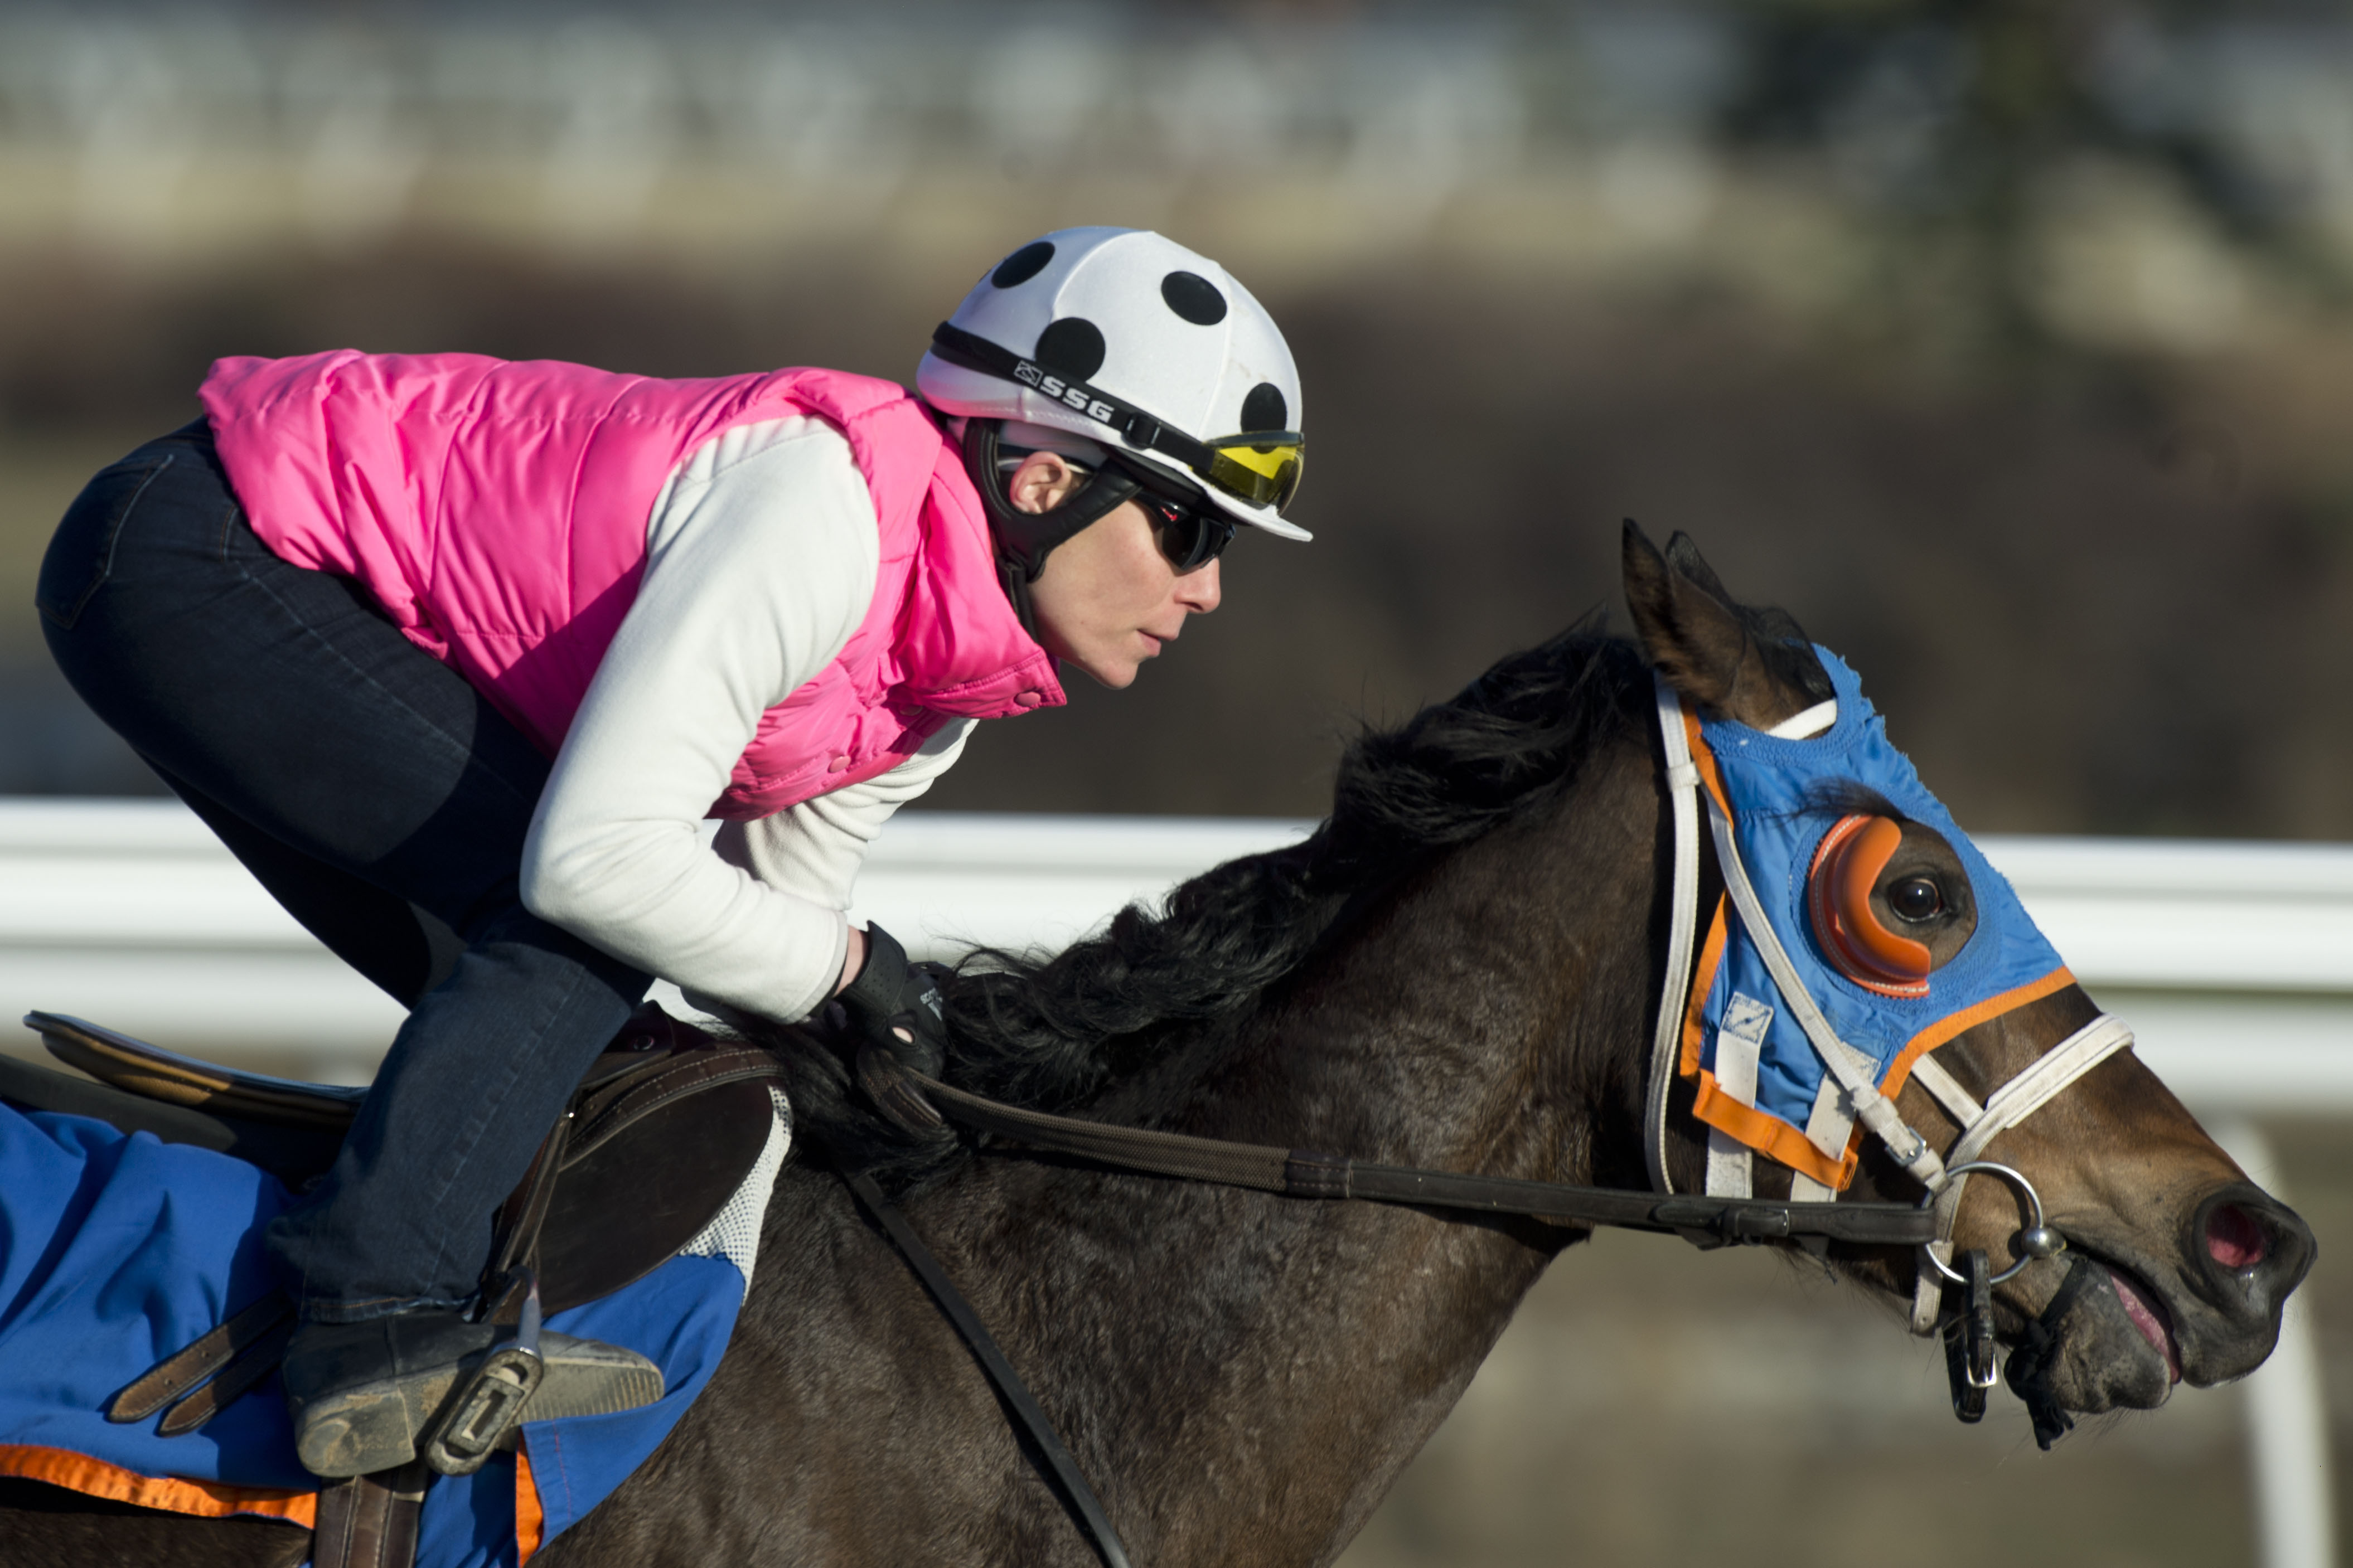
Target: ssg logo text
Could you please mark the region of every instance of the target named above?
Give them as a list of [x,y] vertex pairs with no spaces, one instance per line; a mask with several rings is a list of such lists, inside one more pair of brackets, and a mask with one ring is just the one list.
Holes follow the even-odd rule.
[[1018,363],[1015,374],[1017,379],[1072,408],[1105,424],[1113,422],[1117,411],[1105,402],[1091,397],[1089,390],[1045,372],[1030,362],[1024,360]]

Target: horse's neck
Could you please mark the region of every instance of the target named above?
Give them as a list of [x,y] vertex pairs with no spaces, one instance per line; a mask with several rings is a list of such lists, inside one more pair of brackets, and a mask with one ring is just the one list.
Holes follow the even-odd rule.
[[[1372,1204],[1326,1203],[987,1155],[909,1204],[910,1215],[1031,1386],[1097,1487],[1138,1561],[1296,1567],[1335,1556],[1455,1402],[1560,1238],[1535,1222],[1483,1222]],[[1503,828],[1361,901],[1310,963],[1232,1035],[1174,1041],[1159,1069],[1116,1087],[1089,1115],[1377,1161],[1564,1181],[1640,1178],[1634,1123],[1654,932],[1658,796],[1638,744],[1588,771],[1569,801]],[[831,1176],[790,1169],[776,1191],[755,1289],[717,1380],[660,1453],[576,1537],[574,1561],[638,1562],[656,1547],[692,1561],[933,1561],[1085,1564],[1094,1560],[1032,1467],[964,1346]]]
[[[1453,1404],[1561,1237],[1535,1223],[1476,1224],[1400,1207],[1291,1200],[1198,1185],[987,1160],[923,1206],[923,1221],[991,1276],[982,1293],[1084,1459],[1151,1562],[1318,1562],[1345,1541]],[[1612,858],[1554,821],[1502,830],[1373,901],[1330,952],[1247,1026],[1222,1062],[1175,1092],[1146,1080],[1110,1098],[1102,1113],[1121,1120],[1122,1100],[1159,1103],[1155,1123],[1186,1131],[1399,1163],[1556,1180],[1587,1179],[1596,1103],[1619,1079],[1572,1058],[1588,1034],[1625,1053],[1641,1027],[1650,911],[1648,847],[1630,876],[1622,838]]]

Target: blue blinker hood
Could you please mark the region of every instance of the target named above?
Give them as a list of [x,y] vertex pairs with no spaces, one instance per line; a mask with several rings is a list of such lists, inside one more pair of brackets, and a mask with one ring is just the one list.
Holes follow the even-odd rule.
[[[1786,953],[1838,1037],[1868,1060],[1870,1081],[1892,1099],[1918,1055],[1973,1026],[2073,984],[2073,978],[2010,888],[1922,784],[1908,759],[1890,742],[1855,674],[1831,651],[1815,648],[1837,695],[1833,727],[1810,739],[1779,739],[1732,721],[1684,721],[1704,781],[1730,816],[1738,854]],[[1684,1020],[1680,1070],[1699,1079],[1694,1114],[1712,1127],[1833,1189],[1842,1189],[1852,1177],[1857,1140],[1839,1087],[1782,995],[1750,935],[1727,902],[1720,905],[1694,983],[1704,1000]],[[1977,913],[1976,930],[1957,953],[1930,973],[1924,996],[1887,995],[1858,984],[1826,956],[1808,915],[1808,877],[1821,841],[1842,815],[1840,785],[1862,785],[1945,838],[1966,869]]]

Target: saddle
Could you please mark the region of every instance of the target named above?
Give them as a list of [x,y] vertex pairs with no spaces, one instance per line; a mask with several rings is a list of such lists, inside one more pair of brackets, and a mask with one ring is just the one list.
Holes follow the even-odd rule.
[[[529,1171],[500,1210],[485,1300],[503,1289],[502,1313],[520,1309],[514,1279],[535,1284],[534,1311],[556,1312],[618,1290],[657,1268],[712,1223],[740,1188],[766,1146],[776,1114],[769,1087],[782,1070],[768,1052],[720,1041],[648,1004],[595,1062],[575,1089],[566,1114],[536,1150]],[[366,1090],[252,1074],[183,1056],[74,1017],[35,1011],[24,1018],[51,1053],[88,1079],[0,1055],[0,1100],[19,1110],[90,1116],[127,1131],[230,1154],[264,1168],[297,1192],[317,1180],[332,1163]],[[156,1430],[167,1436],[195,1430],[270,1373],[293,1330],[292,1306],[275,1293],[246,1307],[126,1387],[108,1409],[109,1418],[130,1422],[164,1412]],[[422,1466],[416,1476],[362,1477],[323,1490],[318,1546],[337,1536],[326,1557],[345,1563],[400,1563],[423,1488]]]
[[[544,1311],[553,1312],[607,1295],[649,1272],[710,1223],[736,1190],[765,1145],[774,1112],[766,1086],[780,1071],[767,1052],[723,1043],[649,1004],[596,1060],[575,1091],[532,1258]],[[0,1057],[0,1099],[18,1109],[91,1116],[124,1131],[226,1152],[260,1166],[298,1192],[316,1180],[332,1162],[366,1090],[248,1073],[188,1058],[75,1017],[36,1011],[24,1017],[53,1055],[98,1081],[79,1079],[17,1058]],[[501,1233],[514,1229],[536,1169],[501,1211]]]

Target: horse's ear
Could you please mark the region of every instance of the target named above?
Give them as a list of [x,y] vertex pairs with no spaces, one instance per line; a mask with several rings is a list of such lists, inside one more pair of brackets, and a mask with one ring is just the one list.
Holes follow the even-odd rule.
[[1685,700],[1756,729],[1767,730],[1820,700],[1773,668],[1785,660],[1771,658],[1714,572],[1686,535],[1677,531],[1662,554],[1630,518],[1622,530],[1622,561],[1625,589],[1639,639],[1654,667]]

